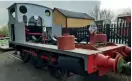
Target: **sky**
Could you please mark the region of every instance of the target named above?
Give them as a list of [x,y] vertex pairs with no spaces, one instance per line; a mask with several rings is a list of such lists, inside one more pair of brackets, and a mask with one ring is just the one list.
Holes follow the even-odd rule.
[[124,10],[123,9],[130,7],[131,7],[131,0],[98,0],[82,1],[76,1],[72,0],[74,1],[23,1],[20,2],[21,1],[0,1],[0,25],[4,25],[8,23],[8,17],[7,6],[8,8],[11,4],[19,2],[20,4],[21,2],[23,3],[23,2],[26,3],[33,3],[46,6],[51,8],[53,9],[55,7],[65,9],[79,12],[83,12],[89,14],[90,14],[90,13],[94,8],[94,6],[99,5],[100,5],[100,8],[103,9],[111,9],[114,13],[118,14],[116,13],[120,13]]
[[132,5],[131,0],[100,0],[101,2],[101,8],[105,8],[115,10],[125,8],[131,7],[131,3]]

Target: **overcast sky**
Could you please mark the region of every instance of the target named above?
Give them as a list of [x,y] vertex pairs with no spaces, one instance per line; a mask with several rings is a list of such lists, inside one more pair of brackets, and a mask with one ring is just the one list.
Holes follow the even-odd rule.
[[[56,7],[69,10],[80,12],[84,12],[89,14],[93,9],[95,5],[100,5],[100,8],[103,9],[105,8],[113,10],[115,13],[118,13],[122,11],[122,9],[130,7],[131,4],[129,3],[131,3],[130,0],[97,0],[99,1],[95,0],[97,1],[93,0],[93,1],[91,0],[89,1],[29,1],[31,2],[27,1],[23,1],[25,3],[33,3],[43,5],[49,7],[53,9],[55,7]],[[4,25],[7,24],[8,20],[8,13],[6,8],[10,6],[11,4],[15,3],[19,2],[18,1],[0,1],[0,25]],[[20,4],[22,1],[21,2],[19,1]]]

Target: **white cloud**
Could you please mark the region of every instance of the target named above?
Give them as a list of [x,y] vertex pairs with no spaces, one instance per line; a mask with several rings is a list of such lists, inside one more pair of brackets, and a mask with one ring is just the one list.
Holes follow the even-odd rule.
[[100,0],[101,2],[101,9],[106,8],[106,9],[117,10],[118,9],[131,7],[131,0]]

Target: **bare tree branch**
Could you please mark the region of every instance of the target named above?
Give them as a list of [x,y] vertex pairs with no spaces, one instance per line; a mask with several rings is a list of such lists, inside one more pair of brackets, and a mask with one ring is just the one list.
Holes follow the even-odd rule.
[[92,12],[91,13],[91,14],[94,18],[96,21],[99,17],[99,14],[100,10],[99,6],[96,5]]
[[122,13],[117,16],[121,16],[124,15],[122,16],[127,15],[131,15],[131,8],[126,8]]
[[95,7],[91,13],[91,14],[95,19],[96,20],[106,20],[104,19],[113,20],[111,19],[115,16],[114,15],[111,10],[106,9],[100,10],[99,6],[95,6]]

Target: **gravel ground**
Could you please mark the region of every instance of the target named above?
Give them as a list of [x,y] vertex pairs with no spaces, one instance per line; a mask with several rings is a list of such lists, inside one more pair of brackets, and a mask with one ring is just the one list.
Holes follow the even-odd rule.
[[[13,57],[14,56],[8,55],[14,53],[11,51],[9,52],[3,52],[5,53],[0,52],[0,81],[59,81],[55,79],[56,78],[51,77],[48,71],[49,70],[43,69],[35,69],[30,63],[24,64],[18,59]],[[107,80],[105,78],[105,81],[127,81],[131,81],[131,77],[129,76],[121,75],[113,73],[109,73],[103,77],[107,78]]]
[[[55,78],[51,77],[47,71],[46,70],[36,69],[33,67],[32,67],[30,63],[24,64],[19,60],[7,54],[10,52],[7,53],[7,52],[3,54],[1,52],[0,57],[0,81],[57,81]],[[11,51],[10,53],[12,53]]]

